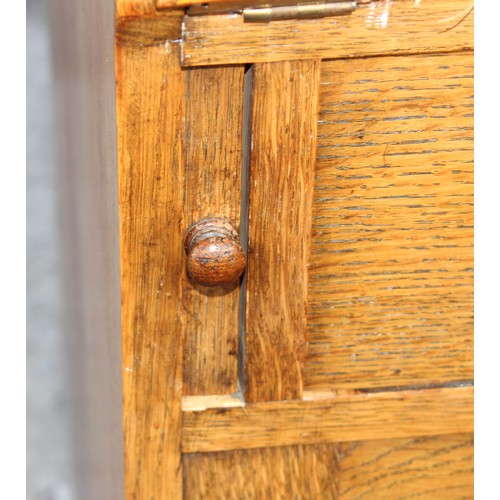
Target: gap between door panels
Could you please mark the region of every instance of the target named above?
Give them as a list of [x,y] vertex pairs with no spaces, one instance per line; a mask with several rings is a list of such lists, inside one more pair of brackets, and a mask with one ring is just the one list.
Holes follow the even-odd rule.
[[[249,211],[250,158],[252,141],[252,118],[253,96],[253,65],[246,65],[245,69],[243,91],[243,114],[242,137],[242,185],[241,198],[240,235],[241,243],[247,257],[248,263],[248,233]],[[244,404],[245,380],[246,310],[247,272],[245,272],[241,283],[239,309],[238,350],[238,386],[239,390],[236,395]]]

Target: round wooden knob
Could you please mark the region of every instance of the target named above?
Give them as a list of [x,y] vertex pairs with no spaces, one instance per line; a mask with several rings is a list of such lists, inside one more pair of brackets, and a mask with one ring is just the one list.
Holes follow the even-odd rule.
[[202,220],[194,224],[187,229],[184,244],[185,251],[187,255],[187,271],[192,280],[198,284],[206,286],[222,286],[234,283],[242,275],[246,262],[245,254],[240,244],[237,231],[227,220],[213,218]]

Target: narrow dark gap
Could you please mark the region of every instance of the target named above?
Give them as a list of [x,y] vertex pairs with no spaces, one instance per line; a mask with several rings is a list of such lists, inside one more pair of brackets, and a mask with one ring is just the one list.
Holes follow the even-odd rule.
[[[243,90],[242,145],[242,175],[240,231],[240,235],[241,243],[246,255],[248,256],[248,216],[249,196],[250,166],[250,158],[252,135],[252,117],[253,95],[253,65],[247,65],[245,69]],[[241,281],[239,308],[238,349],[238,381],[240,390],[243,396],[245,390],[245,335],[246,301],[246,292],[247,274],[246,270]]]
[[368,388],[362,389],[357,389],[357,392],[362,393],[394,392],[400,391],[411,390],[417,390],[436,389],[443,388],[466,387],[474,387],[474,380],[460,380],[458,381],[451,381],[442,383],[426,384],[420,384],[399,386],[383,387]]

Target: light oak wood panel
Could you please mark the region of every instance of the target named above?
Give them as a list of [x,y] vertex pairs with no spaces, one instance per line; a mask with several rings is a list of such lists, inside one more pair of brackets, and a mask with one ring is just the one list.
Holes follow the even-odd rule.
[[[55,115],[59,154],[58,163],[58,206],[61,225],[61,270],[63,274],[65,373],[68,377],[68,407],[71,413],[72,448],[68,451],[75,466],[74,495],[99,500],[123,497],[123,452],[119,243],[117,163],[113,20],[113,3],[94,0],[75,2],[51,1],[51,26],[54,79]],[[91,32],[93,37],[87,40],[74,34]]]
[[338,498],[339,477],[338,472],[338,444],[322,444],[313,446],[280,447],[199,454],[188,454],[183,456],[184,474],[184,496],[189,499],[271,499],[275,500],[328,498],[333,499]]
[[183,413],[182,440],[182,450],[186,453],[293,445],[378,439],[382,434],[386,439],[466,432],[473,432],[473,387],[457,387],[451,388],[367,393],[336,396],[330,399],[274,402],[249,404],[242,408],[222,408]]
[[183,251],[183,201],[184,163],[182,142],[184,130],[183,114],[184,76],[179,66],[179,45],[168,41],[157,46],[117,45],[116,67],[119,144],[119,186],[122,294],[123,408],[125,435],[125,495],[131,499],[156,498],[182,498],[182,474],[180,450],[182,380],[182,341],[183,337],[182,294],[184,260]]
[[302,374],[305,343],[307,291],[307,264],[309,257],[312,202],[312,187],[316,137],[319,61],[289,62],[254,65],[252,133],[252,142],[250,158],[250,188],[248,224],[248,267],[247,271],[245,399],[249,402],[300,398],[302,393]]
[[309,20],[278,21],[267,23],[244,23],[241,15],[187,16],[183,25],[182,44],[182,65],[187,66],[227,64],[322,58],[345,58],[386,54],[423,53],[460,50],[473,47],[473,3],[469,0],[435,0],[431,2],[416,2],[412,0],[402,0],[397,2],[380,1],[358,6],[352,15]]
[[473,379],[473,55],[467,53],[434,56],[391,57],[323,62],[318,133],[318,157],[316,163],[309,295],[308,344],[304,382],[308,390],[421,385]]
[[474,474],[473,437],[470,433],[446,436],[409,438],[396,440],[377,440],[342,444],[340,450],[340,485],[339,497],[345,500],[358,499],[377,500],[396,499],[401,500],[417,498],[428,499],[474,499]]
[[[186,73],[185,160],[184,198],[185,223],[186,227],[202,219],[209,217],[227,218],[237,229],[240,221],[241,202],[243,81],[244,67],[230,67],[194,69]],[[237,390],[238,356],[238,326],[239,284],[235,283],[227,287],[204,287],[187,279],[184,291],[184,304],[186,320],[184,355],[184,382],[183,395],[229,394]]]
[[391,440],[374,440],[348,443],[293,446],[192,454],[183,455],[184,495],[190,499],[214,498],[249,499],[261,498],[284,499],[292,498],[365,499],[394,499],[403,500],[408,498],[473,499],[473,438],[471,434],[455,434],[447,436],[429,436]]

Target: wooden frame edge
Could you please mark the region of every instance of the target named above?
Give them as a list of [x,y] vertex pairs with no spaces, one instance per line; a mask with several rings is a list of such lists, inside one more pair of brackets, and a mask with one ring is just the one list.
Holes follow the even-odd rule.
[[387,439],[413,436],[438,435],[473,432],[474,387],[463,387],[348,394],[326,399],[314,400],[309,393],[308,400],[285,401],[249,404],[241,407],[213,408],[195,412],[186,410],[183,414],[182,433],[182,453],[206,452],[329,442],[342,442],[377,439],[382,435]]
[[[372,2],[361,6],[348,16],[337,16],[314,19],[279,21],[264,23],[245,23],[242,15],[231,13],[224,15],[198,16],[186,15],[182,26],[182,67],[203,65],[235,64],[308,59],[338,59],[387,55],[425,54],[468,50],[474,48],[474,41],[472,36],[474,19],[473,8],[468,0],[458,0],[451,5],[445,0],[420,5],[409,0],[389,4],[385,2]],[[271,39],[275,41],[271,46],[267,41]]]

